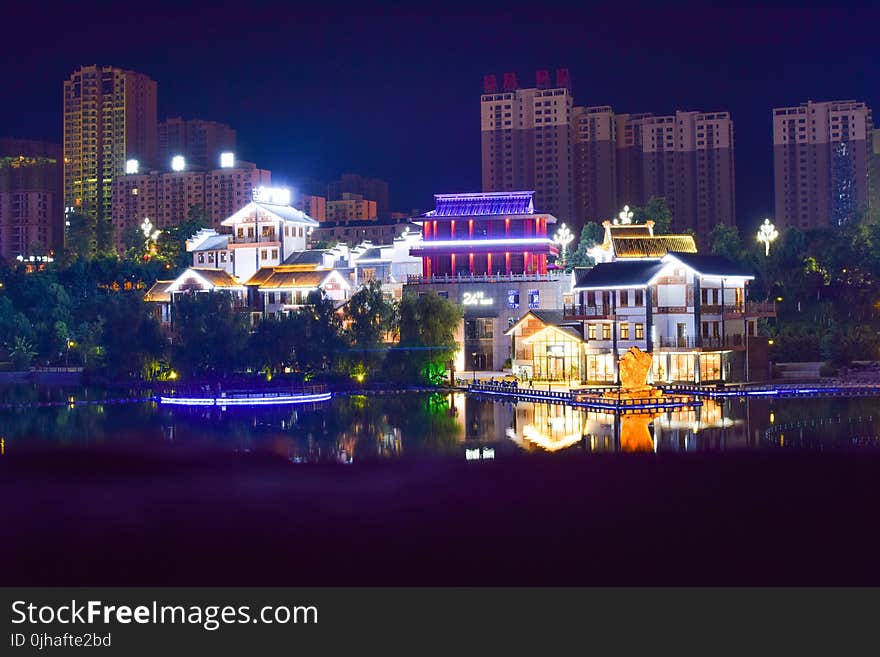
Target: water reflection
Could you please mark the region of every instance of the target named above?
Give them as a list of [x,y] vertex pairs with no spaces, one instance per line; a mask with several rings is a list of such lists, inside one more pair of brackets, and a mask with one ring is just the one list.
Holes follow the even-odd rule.
[[337,396],[332,402],[310,406],[249,409],[205,407],[161,407],[152,402],[122,403],[104,390],[0,389],[0,401],[9,404],[0,410],[0,436],[7,459],[18,447],[31,443],[103,445],[124,443],[148,448],[163,446],[226,450],[237,453],[268,452],[298,463],[329,462],[346,464],[404,457],[445,457],[487,460],[525,452],[578,453],[627,452],[669,452],[744,449],[876,449],[880,444],[880,415],[875,415],[875,398],[790,400],[752,399],[705,400],[701,406],[648,415],[618,415],[553,404],[496,402],[455,393]]

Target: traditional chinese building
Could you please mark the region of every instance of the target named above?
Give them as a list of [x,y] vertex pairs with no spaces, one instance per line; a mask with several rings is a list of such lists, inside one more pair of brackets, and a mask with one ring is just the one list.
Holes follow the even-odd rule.
[[[758,319],[775,316],[774,305],[747,301],[747,287],[754,275],[723,257],[670,250],[669,246],[692,245],[684,236],[618,235],[606,225],[606,246],[610,248],[611,258],[591,268],[575,268],[571,277],[572,302],[559,313],[526,312],[506,333],[512,340],[514,371],[523,376],[549,380],[612,384],[618,382],[618,358],[634,346],[653,355],[652,382],[685,382],[696,383],[752,380],[767,376],[767,339],[758,336]],[[645,229],[627,225],[628,231]]]
[[406,288],[417,293],[432,291],[464,306],[464,319],[457,336],[460,347],[455,364],[457,370],[501,371],[512,354],[505,332],[522,314],[525,309],[562,309],[569,286],[566,277],[559,270],[548,269],[548,257],[557,255],[558,247],[547,233],[556,222],[555,216],[535,211],[532,191],[494,193],[435,194],[435,209],[412,220],[422,225],[422,242],[409,253],[422,258],[422,275],[410,276]]

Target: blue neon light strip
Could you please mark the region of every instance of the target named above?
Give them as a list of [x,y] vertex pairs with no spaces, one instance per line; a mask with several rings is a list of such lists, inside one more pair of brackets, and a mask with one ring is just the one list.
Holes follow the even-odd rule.
[[275,405],[309,403],[328,401],[333,397],[331,392],[317,394],[240,397],[199,398],[171,397],[159,397],[160,404],[192,406],[240,406],[263,405]]

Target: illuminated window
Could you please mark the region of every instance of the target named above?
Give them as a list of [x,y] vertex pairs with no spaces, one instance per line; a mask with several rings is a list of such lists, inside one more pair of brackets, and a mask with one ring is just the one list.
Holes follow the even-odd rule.
[[611,340],[611,324],[604,323],[600,326],[602,326],[602,340]]
[[640,323],[635,323],[635,339],[640,340],[644,339],[644,324]]
[[629,323],[623,322],[620,326],[620,338],[623,340],[629,340]]
[[518,309],[520,306],[520,295],[519,290],[515,289],[510,289],[508,292],[508,304],[509,308],[514,309]]
[[528,294],[529,304],[529,309],[535,309],[539,308],[539,290],[529,290]]
[[596,340],[597,333],[596,326],[595,324],[589,324],[588,327],[588,340]]

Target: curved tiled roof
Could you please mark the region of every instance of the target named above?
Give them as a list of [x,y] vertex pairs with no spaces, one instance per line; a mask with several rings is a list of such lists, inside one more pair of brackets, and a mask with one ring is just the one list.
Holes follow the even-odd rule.
[[619,258],[646,257],[661,257],[671,251],[687,253],[697,253],[697,248],[693,236],[689,235],[661,235],[650,237],[622,236],[619,237],[615,235],[612,239],[615,256]]
[[426,213],[425,217],[463,216],[522,215],[529,215],[534,214],[533,198],[534,191],[515,191],[511,192],[494,192],[451,194],[435,194],[435,209]]
[[665,265],[658,259],[651,259],[647,260],[622,260],[606,263],[601,263],[591,268],[574,268],[575,279],[574,289],[602,289],[616,287],[636,287],[646,285]]

